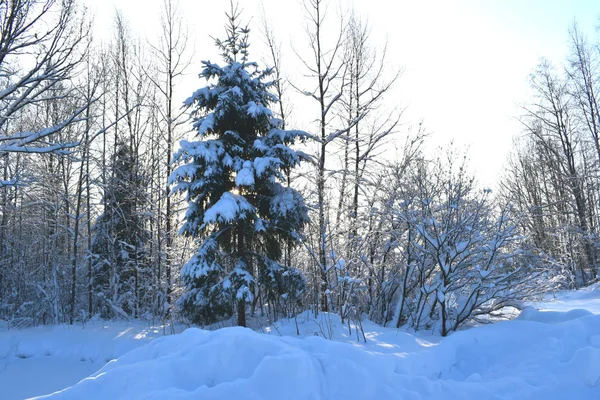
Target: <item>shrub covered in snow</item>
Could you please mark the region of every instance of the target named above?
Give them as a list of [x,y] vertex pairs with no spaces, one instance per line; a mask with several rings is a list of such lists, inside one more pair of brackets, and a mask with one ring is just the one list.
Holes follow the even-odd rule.
[[[499,205],[495,203],[490,190],[480,190],[466,171],[465,163],[451,151],[446,159],[416,161],[408,170],[389,168],[379,195],[371,209],[370,219],[376,222],[375,228],[361,239],[366,245],[357,248],[358,253],[347,258],[357,258],[364,265],[362,275],[344,276],[333,295],[351,298],[343,306],[368,310],[372,319],[384,324],[393,320],[399,328],[405,324],[414,329],[434,330],[445,336],[468,323],[486,321],[502,312],[509,306],[520,306],[524,300],[531,299],[555,286],[561,280],[550,273],[543,263],[531,262],[530,254],[522,248],[523,238],[518,228],[519,216],[510,205]],[[349,274],[353,271],[346,266],[342,257],[337,263],[340,273]]]

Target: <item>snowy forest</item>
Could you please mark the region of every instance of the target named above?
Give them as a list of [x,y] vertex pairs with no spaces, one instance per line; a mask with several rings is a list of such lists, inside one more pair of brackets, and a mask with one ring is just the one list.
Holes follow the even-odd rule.
[[[201,71],[189,71],[192,58],[205,59],[185,30],[188,23],[173,0],[163,0],[157,38],[145,39],[135,32],[121,13],[115,11],[109,41],[98,41],[93,38],[93,17],[75,0],[0,0],[0,318],[12,327],[82,323],[94,319],[250,326],[253,320],[274,321],[308,311],[334,313],[358,325],[365,318],[379,325],[433,331],[445,336],[469,324],[494,320],[551,290],[579,288],[596,282],[600,273],[600,55],[598,37],[589,40],[575,24],[564,29],[569,41],[569,57],[557,65],[542,60],[530,78],[532,96],[522,106],[521,128],[496,189],[482,188],[469,165],[469,154],[451,146],[429,153],[427,123],[407,124],[389,91],[404,77],[386,61],[389,44],[371,40],[369,20],[351,11],[336,14],[325,0],[305,0],[303,41],[310,51],[304,59],[286,46],[267,20],[232,2],[223,16],[223,29],[213,34],[221,59],[202,62]],[[181,87],[181,76],[199,73],[196,87]],[[285,68],[294,62],[302,66],[305,75],[293,79]],[[267,53],[255,55],[253,43],[266,43]],[[182,105],[175,93],[188,94]]]

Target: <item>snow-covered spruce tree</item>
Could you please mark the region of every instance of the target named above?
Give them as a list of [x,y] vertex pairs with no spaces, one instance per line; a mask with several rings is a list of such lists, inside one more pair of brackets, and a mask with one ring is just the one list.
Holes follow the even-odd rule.
[[106,207],[95,223],[92,230],[92,256],[94,260],[94,282],[100,303],[96,306],[102,317],[119,316],[123,317],[134,316],[138,318],[142,299],[145,294],[142,276],[147,272],[148,254],[147,243],[149,234],[144,219],[144,214],[139,211],[144,200],[145,179],[137,170],[131,148],[126,142],[117,143],[117,150],[111,170],[112,176],[105,187],[104,200]]
[[298,139],[304,138],[305,132],[283,130],[279,121],[268,107],[278,99],[268,89],[275,83],[267,81],[272,69],[260,70],[256,63],[248,61],[248,29],[238,26],[239,12],[233,5],[228,17],[226,40],[215,40],[226,62],[224,67],[205,61],[200,76],[208,82],[207,86],[197,91],[186,101],[186,105],[193,107],[194,126],[198,141],[181,141],[179,150],[174,156],[174,162],[183,163],[171,174],[170,183],[175,185],[172,192],[184,192],[189,206],[181,233],[197,239],[198,251],[182,269],[182,277],[187,290],[178,303],[184,314],[194,322],[204,324],[228,317],[237,309],[237,324],[246,326],[246,306],[262,294],[267,298],[297,296],[297,291],[302,290],[303,279],[297,270],[280,264],[283,246],[288,239],[296,240],[308,217],[303,197],[295,190],[284,185],[284,171],[294,168],[305,156],[289,147]]

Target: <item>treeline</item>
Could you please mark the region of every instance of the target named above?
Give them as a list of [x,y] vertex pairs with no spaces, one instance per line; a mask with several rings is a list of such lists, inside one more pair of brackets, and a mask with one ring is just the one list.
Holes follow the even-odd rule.
[[[301,195],[309,218],[294,235],[282,235],[268,258],[284,269],[257,284],[249,283],[260,274],[259,267],[245,275],[224,260],[208,279],[218,295],[209,302],[190,297],[190,290],[204,290],[187,279],[191,267],[181,268],[210,244],[212,252],[225,242],[206,242],[214,232],[187,227],[188,236],[177,235],[189,207],[180,194],[169,195],[179,161],[172,162],[178,139],[215,140],[189,121],[189,111],[197,123],[208,116],[215,104],[200,102],[187,111],[174,101],[174,91],[202,96],[204,92],[175,85],[190,63],[184,24],[174,3],[163,1],[159,38],[149,42],[136,37],[121,14],[115,15],[111,41],[102,44],[91,39],[89,18],[71,1],[25,0],[0,3],[2,34],[0,112],[0,318],[18,326],[83,321],[97,315],[103,318],[189,319],[204,325],[244,314],[275,320],[308,309],[340,313],[345,321],[366,317],[383,324],[435,330],[445,335],[472,321],[484,322],[538,294],[557,286],[590,282],[596,274],[597,170],[600,154],[596,125],[600,120],[595,100],[597,51],[573,31],[575,55],[562,75],[555,75],[546,63],[532,79],[540,96],[524,120],[528,140],[515,153],[499,194],[481,188],[469,173],[466,156],[448,148],[429,158],[423,150],[427,137],[422,126],[407,127],[389,94],[400,75],[387,66],[385,46],[373,42],[368,21],[353,14],[335,15],[324,0],[304,1],[306,57],[284,53],[273,30],[265,23],[249,35],[250,42],[265,39],[267,66],[273,68],[263,106],[271,108],[281,130],[298,128],[292,122],[303,121],[305,143],[294,146],[305,163],[286,161],[264,186],[275,181]],[[250,193],[258,177],[239,181],[232,175],[231,194]],[[238,254],[253,252],[261,243],[236,239]],[[303,77],[288,77],[285,66],[295,62],[303,66]],[[244,280],[241,298],[226,277],[235,276]],[[251,173],[251,168],[241,162],[230,174]],[[224,51],[223,71],[237,58]],[[38,21],[56,25],[47,34]],[[234,4],[229,17],[241,24]],[[306,110],[293,108],[305,96]],[[28,46],[32,59],[22,55],[21,47]],[[217,250],[211,257],[226,258]],[[41,60],[31,71],[31,60]],[[269,142],[275,149],[284,143]]]
[[523,106],[524,114],[521,119],[524,129],[509,160],[502,184],[502,195],[510,200],[522,214],[520,227],[527,236],[526,245],[533,250],[539,263],[548,265],[557,271],[562,271],[571,287],[579,287],[595,282],[600,275],[599,263],[600,181],[600,105],[598,95],[600,91],[600,43],[597,35],[593,40],[587,39],[578,26],[574,23],[569,30],[570,48],[569,55],[564,62],[556,64],[543,60],[530,79],[533,96],[531,103]]
[[0,3],[0,23],[2,27],[0,66],[2,79],[0,158],[0,317],[16,325],[69,322],[87,319],[96,314],[104,318],[167,318],[172,304],[182,256],[181,245],[175,241],[177,201],[169,197],[168,179],[174,145],[183,131],[180,126],[186,117],[173,99],[175,82],[189,64],[186,33],[176,7],[169,0],[162,4],[159,35],[151,43],[135,35],[122,14],[115,12],[110,38],[105,44],[93,38],[90,17],[74,0],[13,0]]

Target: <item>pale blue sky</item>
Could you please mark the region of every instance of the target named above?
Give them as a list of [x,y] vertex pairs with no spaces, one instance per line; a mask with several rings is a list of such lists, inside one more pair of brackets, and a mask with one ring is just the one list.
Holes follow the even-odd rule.
[[[558,63],[563,61],[568,51],[568,28],[576,19],[584,32],[593,38],[600,14],[600,0],[478,0],[432,1],[344,0],[339,3],[332,1],[329,12],[333,18],[340,4],[347,10],[351,4],[363,15],[368,18],[373,28],[372,37],[377,44],[389,40],[389,66],[406,70],[388,100],[389,105],[408,106],[405,120],[415,122],[422,118],[432,137],[431,148],[453,141],[460,147],[470,146],[471,165],[482,185],[494,186],[512,144],[512,139],[521,129],[516,117],[520,114],[519,104],[526,102],[528,97],[528,77],[543,56]],[[262,49],[258,32],[261,5],[263,5],[276,33],[284,45],[287,72],[292,78],[299,73],[299,64],[290,47],[306,49],[301,8],[297,0],[241,0],[245,19],[250,19],[255,32],[252,38],[254,55],[260,55]],[[229,7],[229,1],[179,0],[196,46],[196,59],[219,59],[209,36],[222,36],[225,10]],[[98,33],[107,32],[112,24],[110,15],[115,6],[122,9],[134,29],[151,38],[157,25],[160,0],[87,0],[95,11]],[[189,69],[190,76],[181,83],[179,94],[183,99],[201,84],[195,77],[199,71],[197,65]]]

